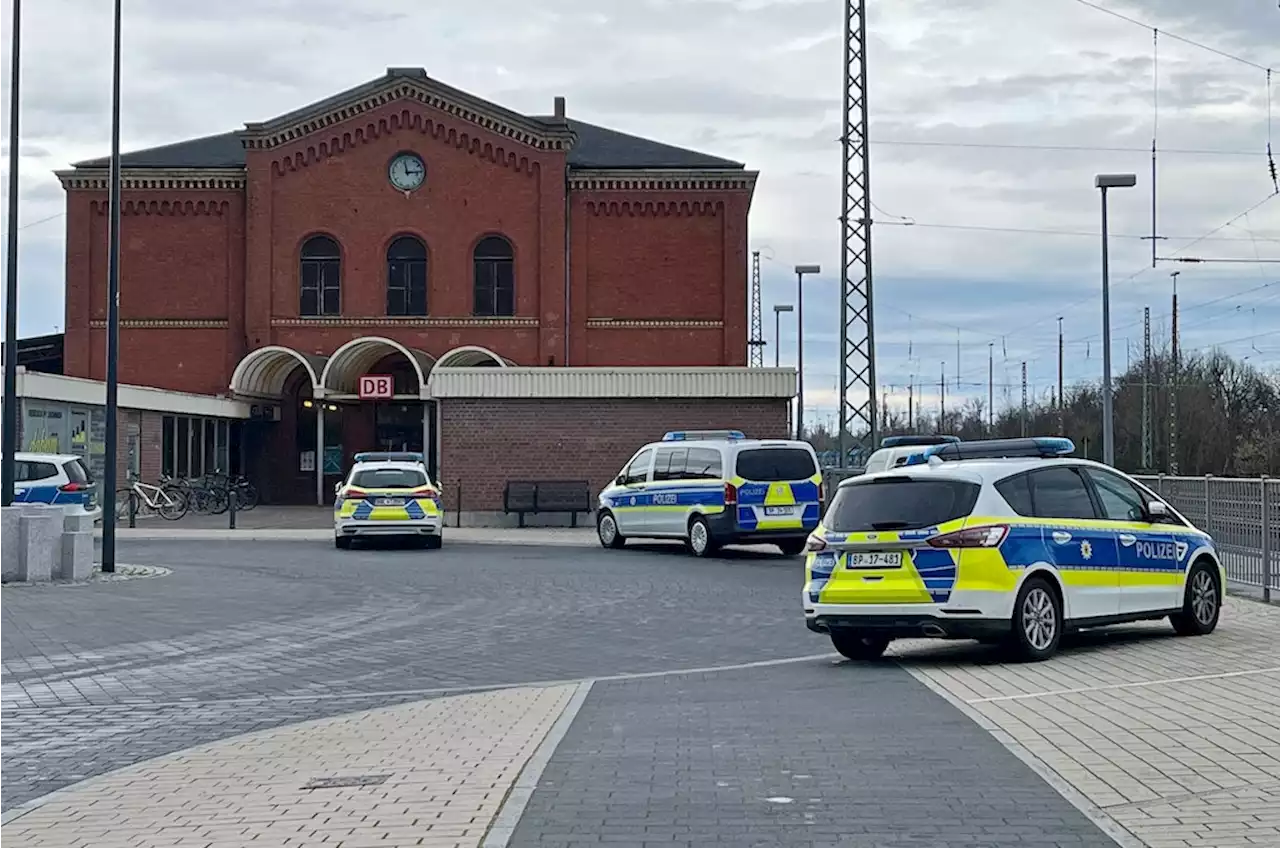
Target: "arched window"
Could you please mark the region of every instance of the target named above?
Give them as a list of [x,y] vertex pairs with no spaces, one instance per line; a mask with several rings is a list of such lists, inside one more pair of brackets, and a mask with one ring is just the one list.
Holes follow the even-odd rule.
[[510,241],[500,236],[488,236],[480,241],[474,251],[474,316],[513,316],[515,312],[514,271],[514,255]]
[[427,316],[427,250],[422,241],[412,236],[401,236],[393,241],[387,252],[387,314],[393,316]]
[[335,316],[340,314],[341,254],[337,241],[329,236],[317,235],[308,239],[302,246],[300,262],[300,315],[313,317],[322,316]]

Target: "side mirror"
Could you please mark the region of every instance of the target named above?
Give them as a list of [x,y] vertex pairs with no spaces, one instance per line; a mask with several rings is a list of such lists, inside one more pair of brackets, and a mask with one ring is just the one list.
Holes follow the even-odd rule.
[[1152,501],[1147,504],[1147,512],[1149,517],[1153,520],[1158,520],[1169,516],[1167,505],[1160,501]]
[[622,474],[619,474],[614,481],[616,485],[625,485],[626,475]]
[[342,483],[335,483],[334,488],[334,492],[335,496],[339,493],[342,487]]

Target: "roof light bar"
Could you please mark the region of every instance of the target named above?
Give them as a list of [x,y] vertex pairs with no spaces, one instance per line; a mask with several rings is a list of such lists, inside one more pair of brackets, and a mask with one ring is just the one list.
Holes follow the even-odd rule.
[[928,446],[954,443],[962,441],[957,437],[949,435],[902,435],[887,437],[881,440],[880,448],[888,448],[906,446]]
[[742,440],[746,438],[743,432],[736,430],[696,430],[692,431],[674,431],[668,432],[663,436],[663,441],[715,440]]
[[932,446],[917,454],[913,454],[904,465],[926,464],[934,456],[943,461],[1007,458],[1051,458],[1067,456],[1075,452],[1075,445],[1070,439],[1055,437],[1034,437],[1030,438],[1001,439],[951,443]]
[[358,463],[365,462],[424,462],[424,455],[419,452],[361,452],[355,454],[354,461]]

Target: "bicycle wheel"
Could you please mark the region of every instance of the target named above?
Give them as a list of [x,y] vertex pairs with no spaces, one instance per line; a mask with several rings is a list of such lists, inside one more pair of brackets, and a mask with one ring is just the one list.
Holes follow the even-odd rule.
[[161,517],[167,520],[174,521],[182,518],[186,513],[188,508],[186,498],[180,489],[162,489],[157,495],[158,511]]
[[237,488],[238,494],[237,505],[237,509],[246,511],[251,510],[259,504],[259,492],[253,484],[247,481],[242,481]]
[[220,515],[226,512],[229,507],[228,494],[225,489],[214,488],[205,490],[209,498],[209,514]]
[[115,509],[117,521],[127,521],[130,513],[130,504],[132,504],[133,515],[138,518],[142,513],[142,503],[136,492],[131,489],[122,489],[117,491],[116,496]]

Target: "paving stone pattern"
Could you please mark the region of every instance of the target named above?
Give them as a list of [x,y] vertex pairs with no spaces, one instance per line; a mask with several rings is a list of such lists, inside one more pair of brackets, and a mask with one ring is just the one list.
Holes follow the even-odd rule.
[[737,663],[824,652],[830,646],[799,626],[794,601],[800,560],[745,552],[718,560],[694,560],[672,546],[611,552],[590,549],[467,547],[426,552],[407,550],[336,551],[325,543],[201,543],[195,544],[121,543],[122,561],[171,565],[174,573],[159,579],[79,586],[3,590],[3,808],[86,776],[232,734],[421,697],[441,688],[523,683]]
[[597,684],[547,766],[510,844],[543,848],[691,848],[695,846],[841,846],[845,848],[1115,848],[1115,843],[982,729],[940,699],[924,697],[924,687],[894,665],[862,666],[817,661],[773,668]]
[[1106,816],[1152,848],[1255,848],[1280,845],[1280,608],[1228,598],[1218,630],[1209,637],[1175,638],[1166,623],[1094,633],[1079,639],[1053,662],[1019,666],[985,663],[960,647],[944,653],[921,641],[894,646],[906,668],[968,707],[999,740],[1018,748],[1075,789]]
[[295,848],[299,846],[452,848],[478,845],[519,774],[568,703],[575,685],[538,689],[507,689],[369,711],[235,738],[164,757],[112,773],[50,799],[4,825],[5,846],[92,846],[96,848],[245,848]]

